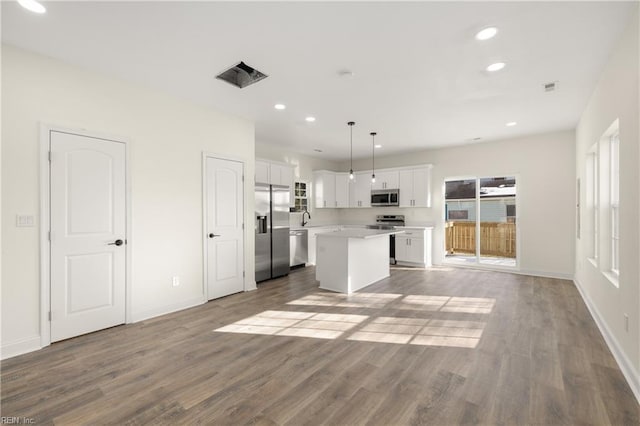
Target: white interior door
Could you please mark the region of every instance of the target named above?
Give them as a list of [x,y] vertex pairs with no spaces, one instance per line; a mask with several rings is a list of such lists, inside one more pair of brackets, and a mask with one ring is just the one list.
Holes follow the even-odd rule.
[[56,341],[125,323],[126,245],[126,149],[124,143],[74,134],[50,131],[50,182],[51,314],[51,341]]
[[244,274],[243,217],[244,213],[243,190],[243,164],[236,161],[207,157],[206,164],[207,244],[207,281],[208,299],[212,299],[243,291],[244,287]]

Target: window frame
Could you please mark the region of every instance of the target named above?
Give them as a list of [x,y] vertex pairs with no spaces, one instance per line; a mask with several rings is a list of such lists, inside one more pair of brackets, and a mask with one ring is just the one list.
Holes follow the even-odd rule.
[[619,190],[620,184],[619,161],[619,150],[620,146],[619,135],[619,130],[609,137],[609,220],[610,266],[610,271],[615,277],[619,277],[620,270],[619,269],[619,231],[620,227],[619,208]]

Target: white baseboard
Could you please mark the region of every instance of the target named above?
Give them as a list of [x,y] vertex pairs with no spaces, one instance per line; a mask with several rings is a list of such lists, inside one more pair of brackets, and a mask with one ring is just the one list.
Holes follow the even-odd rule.
[[574,276],[573,274],[550,272],[543,271],[527,270],[521,270],[517,271],[513,271],[513,273],[525,275],[538,276],[538,277],[551,278],[567,280],[573,280]]
[[200,305],[207,302],[201,297],[199,297],[168,305],[139,312],[134,312],[132,315],[132,321],[133,323],[141,321],[163,315],[175,312],[193,307]]
[[574,276],[573,274],[551,272],[521,269],[517,269],[508,267],[497,267],[489,265],[467,264],[448,263],[444,262],[438,264],[434,264],[433,266],[440,267],[451,267],[473,269],[487,271],[510,273],[522,275],[534,276],[548,278],[553,278],[567,280],[573,280]]
[[253,281],[249,282],[247,287],[245,288],[245,292],[257,290],[257,285],[256,281]]
[[6,359],[30,352],[35,351],[41,349],[41,342],[40,335],[36,335],[29,337],[25,338],[12,342],[7,343],[2,345],[0,349],[0,359]]
[[637,400],[640,404],[640,373],[635,369],[633,364],[628,358],[622,349],[616,338],[602,318],[596,306],[591,301],[588,295],[584,290],[578,279],[574,278],[574,283],[590,313],[597,325],[615,359]]

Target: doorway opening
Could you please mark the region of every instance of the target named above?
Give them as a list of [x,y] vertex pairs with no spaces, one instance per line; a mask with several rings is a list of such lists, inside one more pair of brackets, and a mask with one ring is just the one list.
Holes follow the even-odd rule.
[[518,266],[517,239],[517,205],[516,176],[495,176],[491,177],[475,177],[460,179],[445,179],[445,263],[468,265],[481,265],[514,268]]

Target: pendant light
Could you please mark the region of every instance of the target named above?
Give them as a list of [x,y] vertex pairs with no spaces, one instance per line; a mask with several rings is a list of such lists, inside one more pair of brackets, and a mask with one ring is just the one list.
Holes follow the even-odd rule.
[[355,124],[355,122],[351,121],[347,123],[350,128],[350,172],[349,176],[350,180],[354,180],[353,163],[353,127]]
[[375,184],[375,136],[378,134],[375,132],[371,132],[370,134],[372,137],[372,175],[371,182]]

